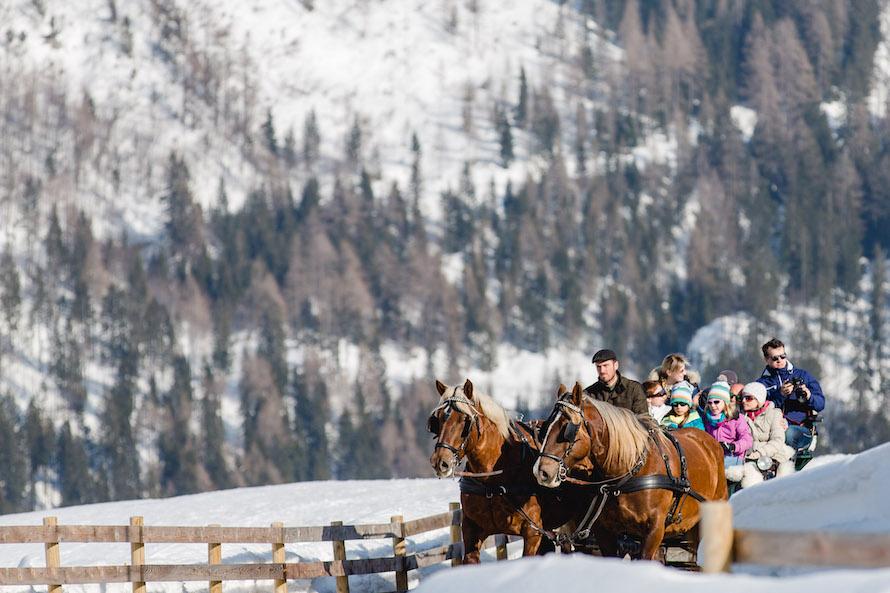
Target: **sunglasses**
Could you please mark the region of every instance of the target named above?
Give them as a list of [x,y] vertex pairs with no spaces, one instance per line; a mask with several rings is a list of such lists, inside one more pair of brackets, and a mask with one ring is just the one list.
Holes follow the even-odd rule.
[[777,355],[771,356],[771,360],[772,362],[776,362],[780,360],[783,360],[787,358],[787,354],[779,354],[781,355]]
[[742,396],[743,401],[756,401],[757,399],[756,397],[748,395],[743,395],[745,396]]
[[717,405],[724,402],[721,400],[710,400],[706,403],[708,403],[708,405]]
[[687,407],[691,404],[677,402],[670,405],[677,407]]
[[661,391],[657,393],[647,394],[647,398],[665,397],[666,395],[665,391]]

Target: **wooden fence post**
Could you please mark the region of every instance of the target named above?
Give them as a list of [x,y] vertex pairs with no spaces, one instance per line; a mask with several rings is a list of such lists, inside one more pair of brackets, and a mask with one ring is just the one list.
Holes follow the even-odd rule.
[[[452,546],[452,550],[456,549],[458,544],[462,542],[462,535],[460,523],[456,523],[453,519],[450,530],[450,538]],[[449,505],[449,511],[451,511],[452,515],[457,511],[461,511],[461,506],[459,502],[451,502]],[[459,554],[451,559],[451,567],[458,566],[462,563],[462,559]]]
[[[334,559],[336,561],[345,561],[346,557],[345,540],[332,540]],[[349,593],[349,587],[348,576],[336,576],[336,589],[337,593]],[[331,523],[331,527],[339,527],[343,525],[343,521],[335,521]]]
[[[221,564],[222,557],[221,548],[221,543],[208,543],[208,565],[214,565]],[[210,580],[209,583],[209,593],[222,593],[222,581]],[[209,527],[219,527],[219,524],[213,524]]]
[[507,545],[508,539],[506,535],[502,534],[497,534],[493,537],[495,537],[496,550],[496,561],[508,560],[507,551]]
[[407,545],[402,534],[404,533],[403,528],[403,515],[396,515],[391,517],[390,521],[396,528],[399,535],[393,537],[393,554],[397,563],[401,560],[401,569],[396,569],[395,574],[396,592],[403,592],[408,590],[408,572],[405,566],[405,559],[407,555]]
[[[130,520],[131,563],[133,567],[145,565],[145,549],[143,541],[143,533],[142,528],[144,524],[144,518],[141,516],[132,516]],[[145,581],[133,581],[132,588],[133,593],[145,593],[146,589],[146,585]]]
[[702,572],[707,573],[729,572],[731,568],[734,536],[732,509],[731,505],[725,501],[701,503],[701,517],[700,528],[702,567]]
[[[283,538],[283,522],[275,522],[270,525],[274,529],[275,536],[272,543],[272,562],[281,565],[285,564],[286,560],[285,548]],[[286,579],[276,579],[274,582],[274,593],[287,593],[287,583]]]
[[[60,567],[60,552],[57,534],[53,541],[49,541],[45,543],[45,555],[47,568],[56,568]],[[48,593],[62,593],[62,584],[47,584]],[[57,526],[57,517],[45,517],[43,520],[43,525],[49,527],[53,527]]]

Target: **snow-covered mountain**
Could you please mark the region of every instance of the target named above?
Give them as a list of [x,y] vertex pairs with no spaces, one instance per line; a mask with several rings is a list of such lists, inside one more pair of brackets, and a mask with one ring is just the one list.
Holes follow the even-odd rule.
[[[580,88],[569,77],[583,47],[591,47],[605,66],[621,54],[594,22],[582,20],[569,6],[548,0],[511,3],[446,0],[328,0],[251,0],[244,2],[208,2],[84,0],[13,0],[0,7],[4,33],[0,71],[6,89],[17,88],[10,99],[27,100],[35,82],[50,80],[56,94],[31,96],[46,128],[11,140],[31,144],[20,147],[29,160],[13,163],[12,173],[42,167],[51,152],[64,167],[64,153],[75,148],[73,139],[53,136],[53,106],[62,101],[78,105],[88,93],[99,124],[96,134],[110,154],[99,154],[74,186],[62,178],[53,197],[94,213],[97,233],[152,238],[161,231],[163,170],[150,165],[164,162],[172,150],[184,156],[197,183],[193,192],[206,208],[218,199],[218,181],[224,180],[231,207],[238,208],[248,192],[265,179],[268,165],[244,139],[244,133],[258,131],[270,113],[280,144],[290,132],[301,147],[307,115],[315,112],[321,139],[319,173],[341,168],[349,134],[357,121],[361,134],[361,152],[373,168],[380,189],[395,181],[408,187],[413,159],[412,134],[421,145],[426,211],[436,214],[440,190],[458,183],[464,164],[470,162],[479,187],[522,180],[529,165],[521,158],[511,170],[499,167],[494,107],[518,96],[520,69],[524,69],[531,87],[549,88],[564,118],[573,117]],[[307,169],[288,171],[284,176],[294,184],[307,179]],[[517,141],[517,154],[528,154],[521,141]]]

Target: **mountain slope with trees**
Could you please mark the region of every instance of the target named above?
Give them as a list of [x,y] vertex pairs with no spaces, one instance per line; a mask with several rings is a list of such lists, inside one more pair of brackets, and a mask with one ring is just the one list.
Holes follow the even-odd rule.
[[[794,361],[819,374],[841,343],[852,344],[853,383],[832,384],[824,448],[860,449],[890,437],[885,405],[888,381],[886,252],[890,197],[887,111],[873,109],[884,2],[546,1],[512,9],[484,0],[433,3],[352,1],[197,5],[169,0],[78,2],[99,16],[79,18],[70,3],[18,1],[0,10],[7,26],[0,43],[0,191],[3,231],[0,260],[0,420],[8,447],[0,447],[0,511],[300,480],[426,475],[430,444],[423,426],[436,398],[430,381],[503,368],[505,352],[591,351],[604,343],[623,353],[627,369],[639,375],[722,318],[749,320],[721,349],[698,357],[706,378],[721,364],[756,373],[758,342],[778,328],[791,327]],[[544,403],[558,380],[542,375],[538,384],[492,391],[524,408]],[[737,124],[740,110],[753,115],[750,136]],[[356,43],[329,48],[325,32]]]

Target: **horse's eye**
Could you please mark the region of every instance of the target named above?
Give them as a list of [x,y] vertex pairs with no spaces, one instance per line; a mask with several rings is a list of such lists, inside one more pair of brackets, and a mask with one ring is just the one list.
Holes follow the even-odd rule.
[[574,423],[566,423],[563,428],[560,434],[559,442],[568,442],[570,443],[574,441],[576,436],[579,425]]

